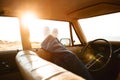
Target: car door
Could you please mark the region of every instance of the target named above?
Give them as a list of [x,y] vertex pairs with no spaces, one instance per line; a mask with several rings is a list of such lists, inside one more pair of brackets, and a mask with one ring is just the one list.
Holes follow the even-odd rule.
[[15,57],[18,52],[22,49],[22,45],[20,40],[20,36],[19,23],[18,19],[15,17],[4,17],[0,16],[0,79],[3,80],[22,80],[21,74],[20,73],[16,64]]

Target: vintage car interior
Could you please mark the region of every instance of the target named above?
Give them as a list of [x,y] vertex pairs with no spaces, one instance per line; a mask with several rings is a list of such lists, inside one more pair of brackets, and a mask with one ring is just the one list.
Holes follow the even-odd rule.
[[[0,80],[120,80],[120,33],[119,29],[120,25],[120,0],[0,0]],[[94,22],[90,21],[94,18]],[[90,24],[85,23],[86,20]],[[105,20],[109,22],[106,24]],[[114,17],[109,17],[112,15]],[[111,24],[115,22],[112,26]],[[101,19],[101,21],[99,20],[96,19]],[[95,27],[92,25],[96,25]],[[103,17],[108,16],[105,18]],[[107,38],[106,36],[107,33]]]

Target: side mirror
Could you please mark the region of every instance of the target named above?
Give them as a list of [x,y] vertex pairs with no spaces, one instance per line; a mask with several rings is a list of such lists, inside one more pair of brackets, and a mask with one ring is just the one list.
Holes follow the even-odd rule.
[[65,46],[71,46],[71,40],[68,38],[63,38],[59,40],[61,41],[60,42]]

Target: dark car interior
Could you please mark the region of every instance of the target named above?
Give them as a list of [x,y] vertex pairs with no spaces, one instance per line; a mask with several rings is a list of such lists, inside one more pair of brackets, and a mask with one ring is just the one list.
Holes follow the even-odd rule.
[[[84,34],[83,34],[81,29],[76,26],[80,26],[77,22],[78,19],[82,19],[108,14],[120,12],[120,0],[52,0],[54,1],[48,0],[0,0],[0,16],[9,17],[18,17],[21,21],[21,16],[22,12],[29,10],[33,11],[33,12],[37,13],[38,17],[38,18],[43,19],[50,20],[65,21],[69,22],[74,28],[79,39],[81,43],[81,45],[74,46],[73,44],[74,42],[75,41],[71,40],[72,45],[70,46],[64,46],[59,42],[55,41],[46,41],[50,43],[43,43],[43,45],[41,48],[33,49],[29,40],[29,30],[23,26],[20,21],[20,29],[21,35],[22,49],[10,50],[0,50],[0,80],[120,80],[120,41],[109,41],[105,39],[96,39],[92,41],[88,42],[86,40]],[[61,52],[64,55],[60,55]],[[58,43],[58,45],[54,44]],[[53,54],[56,53],[58,54]]]

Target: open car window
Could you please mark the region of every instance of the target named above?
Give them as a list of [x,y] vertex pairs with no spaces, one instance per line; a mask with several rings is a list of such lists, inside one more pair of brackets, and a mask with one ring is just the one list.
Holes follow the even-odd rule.
[[30,35],[30,39],[32,47],[33,48],[40,48],[41,46],[41,44],[45,38],[49,35],[52,35],[56,37],[57,39],[58,37],[58,40],[65,38],[66,38],[70,39],[70,35],[69,22],[62,21],[58,21],[48,20],[37,19],[30,25],[29,26]]
[[120,41],[120,28],[119,30],[120,24],[120,13],[116,13],[112,14],[109,14],[101,16],[94,17],[85,19],[80,19],[79,22],[83,30],[83,32],[84,32],[88,42],[89,41],[99,38],[102,38],[106,39],[110,41]]
[[[45,38],[49,35],[53,35],[54,37],[58,38],[58,40],[64,43],[65,41],[65,43],[68,42],[68,45],[64,45],[67,46],[71,46],[72,43],[70,42],[72,41],[70,35],[71,37],[70,32],[70,27],[69,22],[61,21],[47,20],[40,19],[36,19],[36,21],[30,25],[29,26],[30,35],[30,39],[32,46],[32,48],[40,48],[41,46],[41,44]],[[74,44],[75,45],[81,44],[80,43],[75,32],[73,28],[72,29],[72,33]]]
[[19,23],[19,19],[15,17],[4,17],[0,16],[0,51],[3,50],[13,50],[22,49],[22,47],[20,35],[20,30],[19,27],[20,29]]

